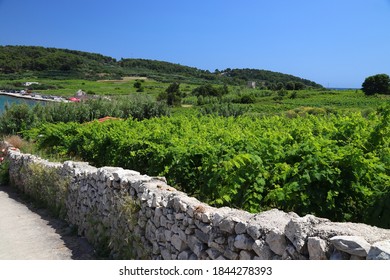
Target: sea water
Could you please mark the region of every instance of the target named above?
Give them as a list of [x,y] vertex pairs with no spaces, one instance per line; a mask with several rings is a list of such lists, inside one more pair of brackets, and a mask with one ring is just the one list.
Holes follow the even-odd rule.
[[29,99],[19,98],[11,96],[4,95],[0,95],[0,114],[2,114],[4,112],[6,104],[10,105],[14,103],[21,104],[21,103],[25,103],[31,106],[35,105],[38,101],[39,102],[42,104],[45,102],[33,100]]

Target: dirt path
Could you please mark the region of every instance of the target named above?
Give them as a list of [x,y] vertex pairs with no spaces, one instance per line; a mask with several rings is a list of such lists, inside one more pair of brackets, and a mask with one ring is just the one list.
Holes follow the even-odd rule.
[[0,186],[0,260],[59,260],[82,259],[95,259],[95,257],[93,249],[84,238],[81,238],[72,233],[72,229],[64,222],[50,217],[46,210],[36,209],[30,203],[23,201],[13,189],[9,187]]

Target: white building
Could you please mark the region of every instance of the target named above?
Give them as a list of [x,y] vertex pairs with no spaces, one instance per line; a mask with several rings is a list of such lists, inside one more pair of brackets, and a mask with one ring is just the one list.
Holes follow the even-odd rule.
[[37,84],[37,85],[40,83],[36,82],[25,82],[23,85],[27,87],[33,85],[33,84]]

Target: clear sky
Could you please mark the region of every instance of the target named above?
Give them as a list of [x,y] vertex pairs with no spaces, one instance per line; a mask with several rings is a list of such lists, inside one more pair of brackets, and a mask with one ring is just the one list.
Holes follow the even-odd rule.
[[167,61],[211,71],[229,68],[250,68],[263,69],[290,74],[309,79],[328,87],[352,87],[359,88],[366,77],[380,73],[390,74],[390,0],[112,0],[108,1],[98,0],[0,0],[0,45],[31,45],[72,49],[99,53],[117,58],[141,58]]

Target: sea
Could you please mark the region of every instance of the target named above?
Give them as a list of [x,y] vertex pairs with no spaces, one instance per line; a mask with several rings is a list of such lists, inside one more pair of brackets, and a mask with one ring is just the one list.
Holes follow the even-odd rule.
[[21,103],[25,103],[32,106],[36,104],[38,103],[36,102],[44,103],[44,101],[39,101],[27,99],[20,98],[4,95],[0,95],[0,114],[2,114],[4,112],[6,104],[10,105],[14,103],[21,104]]

